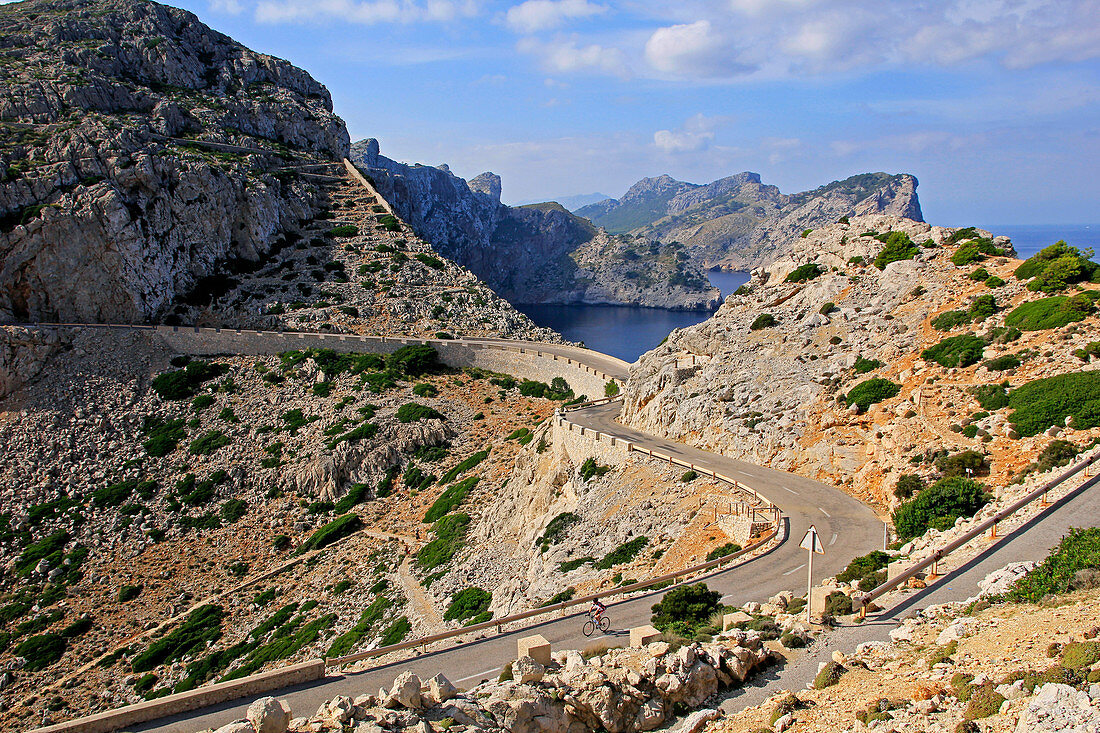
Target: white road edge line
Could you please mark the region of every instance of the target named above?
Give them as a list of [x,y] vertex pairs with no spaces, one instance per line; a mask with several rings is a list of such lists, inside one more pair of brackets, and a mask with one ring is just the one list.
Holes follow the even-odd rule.
[[806,566],[805,562],[797,567],[791,570],[784,573],[782,574],[785,576],[790,575],[799,570],[806,567]]
[[829,543],[827,543],[831,546],[834,544],[838,537],[837,533],[833,533],[832,537]]
[[485,676],[497,671],[501,667],[497,667],[465,677],[461,678],[455,680],[455,682],[462,682],[468,680]]
[[780,487],[782,488],[790,493],[798,495],[799,492],[796,491],[784,486]]
[[736,471],[744,476],[755,477],[755,474],[750,473],[737,469]]
[[819,511],[821,511],[826,517],[830,517],[831,519],[831,515],[822,508],[819,507]]

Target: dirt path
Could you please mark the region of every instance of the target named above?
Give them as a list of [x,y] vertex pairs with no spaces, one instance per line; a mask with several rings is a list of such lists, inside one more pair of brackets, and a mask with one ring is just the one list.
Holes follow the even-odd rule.
[[411,570],[412,555],[410,554],[404,560],[398,568],[397,575],[409,604],[409,610],[418,615],[429,628],[427,630],[429,634],[445,630],[445,623],[431,596],[427,593]]

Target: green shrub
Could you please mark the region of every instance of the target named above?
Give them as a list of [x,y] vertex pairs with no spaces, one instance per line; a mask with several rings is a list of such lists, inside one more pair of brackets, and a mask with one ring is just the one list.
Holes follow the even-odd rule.
[[1095,311],[1095,298],[1090,291],[1072,296],[1053,296],[1021,304],[1005,316],[1005,326],[1017,328],[1023,331],[1033,331],[1057,328],[1085,319]]
[[972,301],[968,310],[969,315],[974,321],[981,322],[996,313],[998,309],[993,295],[987,293],[976,296]]
[[358,236],[359,230],[357,226],[348,224],[350,225],[342,225],[334,227],[327,232],[328,236],[335,238],[348,238]]
[[1084,430],[1100,425],[1100,371],[1087,371],[1070,373],[1032,381],[1011,391],[1008,396],[1008,406],[1014,409],[1009,418],[1022,436],[1033,436],[1055,425],[1062,426],[1069,416],[1074,428]]
[[143,586],[139,585],[122,585],[119,591],[118,600],[122,603],[126,603],[136,598],[143,591]]
[[1086,642],[1072,642],[1067,644],[1062,654],[1062,664],[1067,668],[1079,671],[1090,667],[1100,661],[1100,642],[1090,641]]
[[371,422],[364,422],[356,427],[338,436],[327,443],[328,450],[333,450],[340,444],[345,442],[350,443],[354,443],[374,438],[377,434],[379,430],[379,426]]
[[682,474],[680,481],[685,483],[693,481],[698,478],[698,473],[693,470],[689,470]]
[[204,410],[213,405],[215,401],[213,396],[209,394],[200,394],[192,399],[192,408],[196,413]]
[[393,606],[393,602],[385,596],[378,596],[361,614],[356,624],[347,632],[337,637],[330,646],[326,654],[327,657],[337,657],[345,655],[351,652],[355,645],[381,621],[389,609]]
[[1073,351],[1075,356],[1085,362],[1089,362],[1091,357],[1096,357],[1100,358],[1100,341],[1088,342],[1083,348]]
[[649,541],[647,537],[643,536],[639,536],[620,545],[610,552],[597,562],[595,567],[598,569],[608,569],[616,565],[623,564],[631,561],[648,545]]
[[22,641],[13,651],[14,655],[26,659],[22,669],[29,672],[38,671],[50,666],[61,659],[67,647],[67,640],[59,634],[53,633],[47,633],[42,635],[32,636]]
[[536,542],[542,552],[546,551],[552,545],[561,541],[570,527],[580,521],[580,517],[572,512],[562,512],[553,518],[548,524],[543,534]]
[[861,410],[865,410],[871,405],[896,396],[901,391],[901,385],[882,378],[872,378],[856,385],[849,391],[845,398],[847,405],[857,404]]
[[652,606],[652,617],[651,622],[655,628],[691,637],[702,627],[707,625],[712,615],[721,610],[721,592],[710,590],[704,582],[690,585],[681,585],[667,592],[661,600]]
[[1009,601],[1037,603],[1048,595],[1065,593],[1073,589],[1075,576],[1081,570],[1100,569],[1100,528],[1093,527],[1084,529],[1072,528],[1059,544],[1043,561],[1040,565],[1018,580],[1006,596]]
[[577,558],[559,563],[559,571],[563,573],[568,573],[586,564],[595,564],[596,558],[589,556]]
[[830,661],[818,673],[815,677],[813,684],[814,689],[824,689],[838,683],[842,675],[847,672],[847,669],[835,661]]
[[814,279],[821,275],[825,270],[819,265],[815,263],[808,263],[800,266],[786,276],[785,282],[798,283],[809,281]]
[[453,596],[449,605],[444,614],[444,620],[457,620],[461,621],[478,615],[487,610],[492,600],[492,594],[482,589],[475,587],[470,587],[464,589]]
[[915,474],[905,474],[899,477],[893,492],[896,497],[903,500],[908,499],[915,495],[924,488],[924,484],[921,478]]
[[143,652],[132,659],[131,668],[136,673],[147,672],[161,665],[175,661],[195,651],[199,651],[205,648],[207,643],[217,640],[221,635],[225,613],[222,607],[214,604],[208,604],[193,610],[177,629],[153,643]]
[[296,549],[295,554],[300,554],[325,547],[357,531],[362,525],[362,520],[357,514],[349,513],[337,518],[319,528],[304,542]]
[[444,262],[438,258],[424,253],[415,253],[415,258],[423,264],[435,270],[443,270],[445,266]]
[[837,310],[837,305],[833,302],[830,301],[823,304],[819,309],[819,313],[823,315],[827,315]]
[[1091,251],[1084,252],[1061,241],[1047,247],[1020,265],[1015,272],[1017,279],[1029,280],[1028,289],[1051,293],[1063,289],[1069,284],[1091,280],[1095,282],[1100,271],[1100,266],[1089,261]]
[[245,516],[248,511],[248,505],[246,501],[239,499],[230,499],[222,504],[220,512],[222,518],[225,522],[230,524],[234,523]]
[[400,643],[405,639],[412,628],[410,621],[404,616],[400,616],[383,631],[379,644],[382,646],[387,646]]
[[1004,371],[1014,369],[1020,366],[1021,362],[1020,358],[1015,354],[1007,354],[1002,356],[991,359],[984,362],[983,366],[992,371]]
[[46,559],[51,567],[59,567],[63,559],[63,550],[71,536],[64,530],[58,530],[37,542],[27,545],[17,561],[15,569],[17,574],[21,576],[29,575],[42,559]]
[[604,391],[606,397],[614,397],[618,395],[620,390],[618,383],[613,380],[609,380],[605,385]]
[[83,615],[75,621],[67,626],[61,631],[61,635],[67,639],[76,638],[86,633],[92,629],[94,625],[92,617],[87,615]]
[[489,450],[483,450],[473,454],[454,466],[443,475],[439,480],[439,484],[444,484],[449,483],[463,473],[470,470],[480,464],[489,454]]
[[462,548],[470,519],[468,515],[459,513],[445,516],[435,522],[432,527],[432,531],[435,537],[417,552],[417,565],[423,569],[428,570],[450,562],[456,554]]
[[968,278],[973,281],[982,282],[986,281],[990,276],[989,272],[983,267],[979,267],[968,274]]
[[602,476],[610,471],[611,467],[598,464],[593,457],[589,457],[584,461],[580,467],[579,472],[583,480],[587,482],[594,477]]
[[443,370],[443,366],[439,360],[438,351],[433,347],[426,345],[409,345],[400,348],[389,355],[386,359],[386,364],[388,368],[398,374],[413,376],[438,373]]
[[733,554],[743,549],[737,542],[728,542],[711,550],[706,557],[706,561],[710,561]]
[[1006,281],[996,275],[992,275],[985,280],[986,286],[992,289],[1000,288],[1006,284]]
[[1051,442],[1040,452],[1036,465],[1038,471],[1047,471],[1053,468],[1067,465],[1079,452],[1076,446],[1071,442],[1059,439]]
[[981,453],[971,450],[967,450],[951,455],[943,455],[935,459],[935,467],[946,477],[962,476],[967,475],[968,468],[974,474],[989,472],[985,456]]
[[949,337],[944,339],[936,345],[924,350],[921,354],[922,359],[929,361],[934,361],[945,367],[964,367],[974,364],[981,360],[985,342],[972,334],[964,334],[959,336]]
[[411,423],[426,419],[433,419],[446,420],[445,416],[436,410],[428,406],[417,403],[406,403],[398,408],[396,416],[400,423]]
[[216,430],[212,430],[207,432],[199,438],[191,442],[189,446],[189,453],[193,455],[208,455],[214,452],[220,448],[230,444],[230,438],[220,431]]
[[983,485],[967,478],[953,476],[941,479],[909,501],[905,502],[894,511],[893,520],[900,539],[907,540],[921,535],[929,528],[944,530],[950,528],[959,517],[971,517],[991,500]]
[[919,253],[919,249],[905,232],[895,231],[887,234],[883,240],[885,245],[874,260],[874,266],[883,271],[890,262],[912,259]]
[[422,397],[429,398],[437,396],[439,393],[438,389],[433,385],[429,383],[418,383],[413,386],[412,391],[414,395]]
[[777,324],[777,320],[771,313],[762,313],[754,320],[750,326],[750,330],[759,330],[775,326]]
[[395,232],[400,231],[400,223],[392,214],[384,214],[377,217],[378,222],[385,230]]
[[1001,706],[1005,701],[1004,696],[996,692],[992,684],[989,683],[972,688],[969,701],[964,716],[964,720],[973,720],[986,718],[998,713]]
[[836,576],[837,581],[861,584],[864,579],[877,580],[879,571],[885,569],[890,561],[890,556],[882,551],[875,550],[866,555],[854,558],[843,571]]
[[967,311],[959,310],[950,310],[942,313],[932,319],[931,324],[935,329],[942,331],[949,331],[961,325],[970,323],[971,317]]
[[447,514],[465,500],[470,490],[476,486],[480,479],[475,476],[471,476],[449,486],[432,505],[427,511],[423,519],[424,522],[433,523]]
[[196,360],[188,363],[183,369],[165,372],[156,376],[151,383],[151,387],[162,399],[175,401],[189,398],[194,396],[201,385],[207,381],[223,375],[228,372],[228,366],[220,363],[212,363]]
[[174,451],[187,434],[184,428],[184,420],[180,419],[170,420],[165,420],[159,417],[150,415],[145,417],[143,422],[142,431],[146,438],[143,446],[149,456],[162,457],[168,455]]
[[853,605],[850,596],[840,591],[833,591],[826,597],[825,610],[826,617],[834,617],[851,614],[853,611]]
[[549,599],[541,604],[540,607],[545,607],[565,602],[571,600],[575,595],[575,588],[569,587],[562,591],[557,593]]
[[856,374],[863,374],[877,369],[883,365],[883,363],[876,359],[867,359],[862,356],[858,356],[854,365],[854,370]]
[[984,410],[991,411],[999,409],[1008,406],[1008,389],[1009,383],[1006,381],[998,384],[982,385],[970,388],[970,391],[975,397]]

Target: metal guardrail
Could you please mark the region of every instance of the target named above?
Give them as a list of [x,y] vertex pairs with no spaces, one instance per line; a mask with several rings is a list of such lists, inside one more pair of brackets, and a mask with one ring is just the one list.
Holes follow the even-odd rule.
[[[854,598],[860,606],[861,619],[865,617],[868,603],[906,582],[925,569],[937,563],[946,556],[992,528],[994,533],[997,524],[1037,499],[1044,498],[1049,491],[1100,460],[1100,451],[1089,458],[1076,464],[1067,471],[998,512],[944,547],[937,550],[929,557],[919,562],[897,576],[881,584],[870,591]],[[1092,479],[1089,483],[1100,482],[1100,474]]]

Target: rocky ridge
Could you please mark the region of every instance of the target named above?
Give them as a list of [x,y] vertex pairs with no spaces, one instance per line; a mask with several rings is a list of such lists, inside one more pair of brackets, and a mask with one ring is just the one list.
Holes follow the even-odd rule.
[[285,61],[254,52],[202,24],[193,14],[158,4],[133,0],[30,0],[0,8],[0,80],[6,92],[0,106],[0,321],[43,320],[139,322],[162,315],[172,301],[229,261],[254,261],[320,211],[326,198],[317,178],[304,175],[302,166],[337,161],[348,153],[349,139],[324,86]]
[[377,141],[370,139],[352,145],[352,158],[370,175],[382,196],[392,203],[399,215],[440,253],[466,267],[509,301],[516,303],[610,303],[681,309],[713,309],[718,303],[718,293],[676,245],[663,246],[607,234],[553,202],[512,208],[500,203],[501,181],[494,173],[484,173],[468,182],[453,175],[446,166],[435,167],[400,163],[380,155]]
[[[892,492],[900,475],[913,472],[925,480],[937,478],[937,457],[970,449],[984,455],[982,480],[999,491],[1010,485],[1055,438],[1087,446],[1100,432],[1057,426],[1046,433],[1020,438],[1012,428],[1007,408],[983,411],[972,389],[1010,379],[1013,385],[1091,367],[1076,355],[1100,335],[1095,315],[1056,331],[1014,331],[1004,326],[1007,313],[1020,304],[1040,299],[1012,274],[1020,262],[1010,255],[984,257],[980,264],[954,265],[951,256],[979,236],[1008,249],[1008,241],[974,229],[970,237],[950,242],[954,230],[894,217],[866,216],[818,229],[791,244],[791,255],[753,272],[752,281],[703,324],[673,332],[666,343],[643,356],[633,370],[627,387],[622,419],[625,424],[712,450],[833,483],[857,497],[887,510],[899,502]],[[922,357],[923,350],[952,335],[963,335],[969,330],[984,339],[984,360],[962,368],[946,368]],[[861,410],[844,399],[851,388],[873,377],[898,385],[897,393]],[[931,325],[934,316],[955,309],[967,310],[978,296],[993,296],[993,312],[940,331]],[[890,232],[902,233],[916,244],[913,257],[886,264],[882,270],[872,265]],[[996,279],[996,288],[970,276],[980,268]],[[1013,354],[1005,369],[992,359]],[[775,321],[764,326],[764,313]]]
[[705,268],[744,269],[760,266],[786,255],[792,242],[801,232],[835,222],[842,217],[882,214],[924,221],[916,193],[917,179],[907,174],[865,173],[809,191],[787,195],[772,185],[763,184],[758,173],[744,172],[703,185],[682,182],[665,175],[640,180],[620,199],[601,202],[578,209],[576,213],[613,232],[665,243],[682,242],[691,261]]

